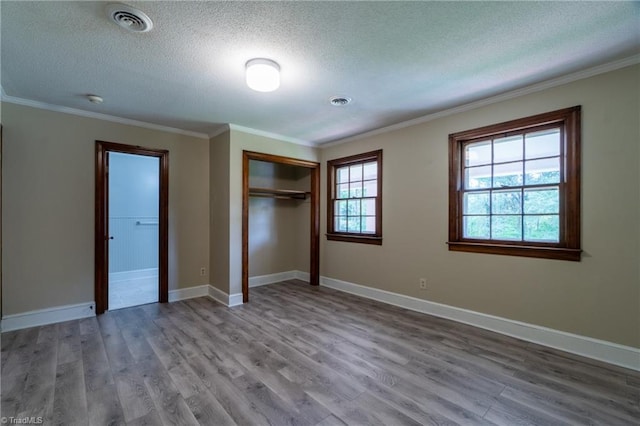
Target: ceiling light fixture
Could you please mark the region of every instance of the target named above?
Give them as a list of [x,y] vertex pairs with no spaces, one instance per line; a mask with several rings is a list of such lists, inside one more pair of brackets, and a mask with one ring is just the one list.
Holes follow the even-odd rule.
[[249,88],[261,92],[270,92],[276,90],[280,85],[280,68],[278,64],[271,60],[262,58],[250,59],[246,64],[246,82]]

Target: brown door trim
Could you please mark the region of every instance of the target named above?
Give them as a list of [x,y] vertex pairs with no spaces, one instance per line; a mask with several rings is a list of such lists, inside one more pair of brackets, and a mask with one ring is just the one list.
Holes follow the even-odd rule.
[[319,201],[320,191],[320,163],[292,158],[268,154],[249,151],[243,151],[243,190],[242,213],[242,285],[243,303],[249,302],[248,270],[249,258],[248,247],[249,213],[249,160],[255,160],[290,165],[308,168],[311,170],[311,207],[310,220],[311,224],[310,253],[310,285],[319,285],[319,279],[320,205]]
[[95,194],[95,292],[96,314],[101,314],[108,309],[108,240],[109,236],[108,223],[108,175],[107,152],[114,152],[150,156],[160,158],[159,237],[159,303],[168,303],[168,199],[169,169],[169,151],[102,141],[96,141]]

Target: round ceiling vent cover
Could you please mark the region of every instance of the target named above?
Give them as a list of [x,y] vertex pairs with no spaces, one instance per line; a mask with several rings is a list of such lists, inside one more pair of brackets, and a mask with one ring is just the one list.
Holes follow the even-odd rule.
[[106,7],[108,18],[121,27],[133,32],[146,32],[152,29],[153,23],[149,17],[143,12],[135,8],[122,4],[111,4]]
[[332,97],[330,100],[331,105],[336,106],[344,106],[350,103],[351,102],[351,98],[347,97],[337,96],[336,97]]

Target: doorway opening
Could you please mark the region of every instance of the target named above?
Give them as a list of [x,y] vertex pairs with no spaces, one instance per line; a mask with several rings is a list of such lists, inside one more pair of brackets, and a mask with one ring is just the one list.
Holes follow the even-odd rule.
[[168,247],[168,151],[152,149],[100,141],[96,141],[96,227],[95,242],[96,270],[95,283],[96,313],[154,302],[168,302],[168,273],[167,269]]

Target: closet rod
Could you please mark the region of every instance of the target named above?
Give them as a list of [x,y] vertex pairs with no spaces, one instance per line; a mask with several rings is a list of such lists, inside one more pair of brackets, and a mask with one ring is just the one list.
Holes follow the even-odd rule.
[[307,198],[307,196],[311,194],[304,191],[290,190],[277,189],[265,188],[249,188],[249,195],[252,196],[269,197],[283,199],[298,199],[303,200]]

